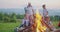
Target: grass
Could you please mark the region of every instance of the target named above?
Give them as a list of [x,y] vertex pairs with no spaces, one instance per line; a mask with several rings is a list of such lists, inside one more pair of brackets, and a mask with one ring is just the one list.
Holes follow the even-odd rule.
[[[16,22],[18,23],[0,23],[0,32],[14,32],[14,28],[15,28],[21,24],[21,22]],[[60,28],[56,25],[58,25],[58,22],[56,21],[54,22],[52,22],[56,28]]]
[[58,27],[58,23],[60,22],[55,21],[53,22],[52,22],[55,28],[57,28],[57,29],[60,28],[60,27]]
[[21,24],[19,23],[0,23],[0,32],[14,32],[14,28],[15,28]]

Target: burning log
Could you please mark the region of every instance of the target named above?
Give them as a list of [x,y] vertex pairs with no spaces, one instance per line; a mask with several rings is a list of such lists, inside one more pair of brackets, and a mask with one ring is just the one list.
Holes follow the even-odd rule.
[[18,32],[31,32],[31,30],[32,32],[31,27],[24,27],[24,29],[18,29]]
[[31,26],[25,27],[23,27],[24,29],[19,28],[18,31],[19,32],[36,32],[36,28],[35,30],[36,26],[32,25]]

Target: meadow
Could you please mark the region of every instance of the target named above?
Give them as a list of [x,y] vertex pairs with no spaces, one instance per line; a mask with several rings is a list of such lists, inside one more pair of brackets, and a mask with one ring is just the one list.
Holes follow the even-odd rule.
[[20,25],[19,21],[18,23],[0,23],[0,32],[14,32],[14,29],[18,26]]
[[[0,32],[14,32],[14,29],[22,24],[20,23],[22,22],[18,22],[14,23],[0,23]],[[54,26],[58,29],[59,27],[58,26],[58,22],[56,21],[54,22],[52,22]]]

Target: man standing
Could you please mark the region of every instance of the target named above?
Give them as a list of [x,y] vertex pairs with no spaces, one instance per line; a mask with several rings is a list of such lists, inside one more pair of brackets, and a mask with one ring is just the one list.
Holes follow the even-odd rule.
[[34,11],[32,6],[31,3],[28,3],[27,7],[24,8],[25,12],[25,14],[28,18],[28,19],[31,23],[33,19],[33,13]]
[[44,17],[48,16],[48,12],[46,8],[46,7],[45,3],[42,7],[43,9],[43,17]]

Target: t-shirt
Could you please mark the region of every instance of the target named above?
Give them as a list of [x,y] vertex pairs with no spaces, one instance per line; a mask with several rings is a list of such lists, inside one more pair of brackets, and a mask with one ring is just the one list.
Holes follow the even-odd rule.
[[25,8],[25,13],[30,14],[28,15],[32,15],[33,14],[33,10],[32,12],[33,8],[31,7],[25,7],[24,10]]
[[47,11],[48,13],[47,9],[43,9],[43,16],[47,16]]
[[23,25],[24,23],[27,27],[29,24],[29,20],[25,19],[23,19],[22,22]]

